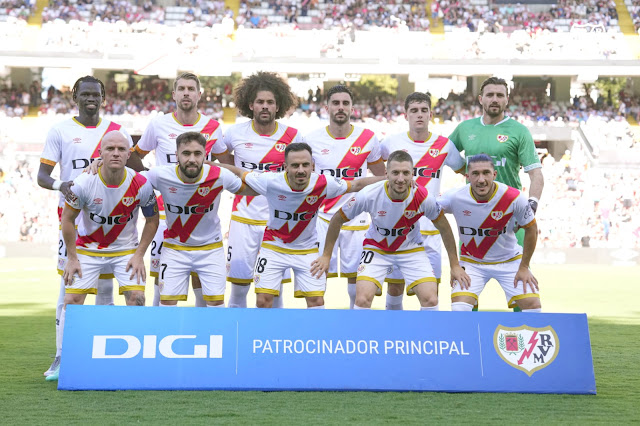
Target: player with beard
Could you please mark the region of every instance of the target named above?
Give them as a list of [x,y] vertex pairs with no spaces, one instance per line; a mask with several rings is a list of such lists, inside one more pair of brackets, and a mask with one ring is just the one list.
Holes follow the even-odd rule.
[[[508,104],[508,87],[505,80],[497,77],[491,77],[482,83],[478,100],[483,109],[483,116],[467,120],[459,124],[450,137],[460,152],[464,151],[466,159],[484,152],[493,158],[497,175],[495,180],[522,191],[522,186],[519,176],[519,172],[521,165],[530,178],[529,195],[529,203],[535,214],[544,186],[544,180],[542,172],[542,166],[535,149],[535,145],[531,134],[525,126],[504,114]],[[520,246],[524,243],[524,231],[519,231],[516,235]]]
[[[178,135],[190,131],[201,132],[207,141],[205,152],[208,159],[212,161],[216,158],[222,162],[232,162],[231,157],[226,151],[222,138],[221,126],[219,122],[200,113],[197,108],[201,95],[201,89],[200,82],[197,76],[191,73],[183,73],[175,79],[172,95],[176,105],[176,109],[173,113],[160,116],[149,123],[140,140],[135,147],[128,165],[135,170],[140,171],[144,168],[141,160],[151,151],[155,151],[156,165],[176,164],[176,145],[175,141]],[[159,196],[160,216],[161,222],[151,247],[151,274],[155,279],[153,306],[159,306],[160,296],[158,285],[158,274],[163,243],[163,234],[166,227],[163,199]],[[195,273],[192,277],[192,287],[196,299],[195,305],[199,307],[205,306],[200,281]]]
[[[123,133],[132,146],[132,139],[119,124],[100,118],[100,110],[105,99],[105,90],[102,82],[91,76],[86,76],[77,80],[72,89],[72,98],[78,107],[78,115],[53,126],[47,136],[37,177],[38,185],[46,189],[60,191],[58,217],[61,218],[65,197],[71,195],[72,181],[92,162],[100,156],[101,141],[108,131],[118,130]],[[64,282],[61,277],[59,295],[56,307],[56,355],[51,366],[44,374],[48,376],[55,370],[59,363],[61,349],[60,318],[64,304],[65,290]],[[96,305],[113,305],[113,283],[111,271],[107,268],[100,277],[97,288]],[[57,271],[62,276],[67,260],[67,249],[60,230]],[[57,163],[60,167],[60,179],[55,179],[50,176]]]
[[202,284],[203,296],[207,307],[223,307],[226,284],[225,277],[225,259],[218,211],[220,200],[220,193],[225,189],[236,194],[257,195],[254,191],[245,188],[241,180],[232,173],[215,165],[205,164],[207,139],[200,132],[186,132],[176,138],[178,165],[157,166],[144,173],[156,191],[160,192],[164,200],[167,228],[164,232],[164,241],[159,270],[160,306],[176,306],[178,301],[187,301],[189,275],[193,272],[199,276]]
[[[381,157],[379,142],[373,131],[350,124],[350,119],[353,112],[353,94],[345,85],[337,85],[327,91],[327,103],[325,107],[330,117],[329,125],[306,135],[305,140],[313,149],[316,172],[347,180],[354,180],[367,176],[367,168],[376,176],[384,176],[385,172],[384,162]],[[367,213],[363,213],[344,224],[331,258],[331,265],[328,272],[328,277],[338,277],[338,259],[340,263],[340,275],[348,279],[348,292],[350,300],[350,308],[353,309],[356,295],[356,278],[359,256],[361,252],[365,233],[369,226],[369,218]],[[317,222],[320,252],[322,252],[329,222],[350,197],[340,196],[332,199],[325,199],[319,213],[320,218]]]
[[[230,126],[225,133],[224,142],[229,152],[233,154],[235,166],[250,172],[260,173],[267,172],[279,172],[283,170],[285,148],[291,143],[299,140],[298,131],[277,121],[296,105],[297,101],[288,84],[275,73],[259,72],[244,79],[235,90],[235,101],[241,115],[251,120]],[[254,275],[254,268],[269,215],[267,200],[264,196],[248,197],[237,195],[233,202],[227,253],[227,280],[232,283],[229,307],[247,307],[247,294]],[[282,307],[282,297],[274,297],[274,307]]]

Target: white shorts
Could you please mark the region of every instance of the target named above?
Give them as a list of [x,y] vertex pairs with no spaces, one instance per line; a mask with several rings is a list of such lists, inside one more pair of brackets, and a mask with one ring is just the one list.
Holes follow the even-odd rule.
[[165,243],[162,250],[159,274],[160,300],[166,300],[187,301],[189,278],[192,272],[197,273],[201,282],[204,301],[223,301],[226,288],[225,273],[224,250],[221,242],[217,248],[201,250],[177,250],[170,247]]
[[406,288],[407,294],[417,285],[426,282],[437,282],[425,251],[421,248],[393,253],[386,253],[382,251],[368,247],[364,247],[361,253],[357,276],[358,281],[363,280],[370,281],[376,284],[381,290],[384,279],[395,271],[400,273],[408,284]]
[[[437,281],[439,284],[441,281],[442,269],[441,262],[442,240],[440,234],[430,235],[423,235],[423,246]],[[385,281],[391,283],[404,284],[404,278],[398,269],[394,269],[394,271],[387,277]],[[414,295],[413,291],[406,293],[409,295]]]
[[[62,276],[67,262],[67,250],[66,245],[63,238],[61,228],[59,234],[58,251],[58,255],[57,270],[58,274]],[[99,279],[112,279],[115,277],[113,272],[113,268],[109,265],[105,264],[99,275]]]
[[[329,278],[338,277],[338,248],[340,251],[340,276],[348,278],[356,278],[360,255],[363,249],[363,243],[365,238],[366,230],[341,230],[337,241],[334,247],[327,276]],[[319,217],[316,223],[317,236],[319,244],[319,252],[323,253],[329,223]]]
[[326,277],[316,278],[310,274],[311,264],[320,255],[316,252],[307,254],[294,254],[282,253],[266,248],[262,247],[259,254],[255,267],[255,292],[271,294],[275,296],[279,296],[281,283],[284,273],[292,268],[295,276],[294,285],[294,297],[298,298],[323,296],[326,288]]
[[144,291],[145,287],[145,282],[138,283],[136,277],[130,279],[131,271],[126,272],[127,263],[134,254],[129,254],[118,256],[105,257],[97,256],[90,256],[82,254],[78,254],[82,272],[82,277],[76,275],[73,282],[70,286],[66,286],[66,294],[97,294],[97,285],[100,278],[101,272],[107,268],[112,271],[119,284],[119,294],[123,294],[123,292],[135,290]]
[[[226,271],[227,281],[236,283],[249,284],[253,281],[254,275],[254,269],[259,252],[266,226],[251,225],[231,220],[229,229],[228,246],[226,256]],[[287,282],[291,281],[291,270],[286,270],[282,282]]]
[[160,219],[158,228],[150,247],[150,276],[154,277],[158,277],[158,275],[164,239],[164,232],[167,228],[166,221],[165,219]]
[[520,259],[509,262],[494,264],[477,264],[469,262],[461,261],[460,265],[464,267],[471,280],[471,285],[469,289],[462,289],[457,283],[452,289],[452,297],[463,296],[468,296],[472,297],[477,301],[487,282],[493,278],[501,285],[504,290],[509,309],[517,306],[516,300],[532,297],[539,297],[539,293],[531,293],[530,288],[526,294],[524,293],[523,282],[519,282],[517,287],[514,287],[514,279],[520,264]]

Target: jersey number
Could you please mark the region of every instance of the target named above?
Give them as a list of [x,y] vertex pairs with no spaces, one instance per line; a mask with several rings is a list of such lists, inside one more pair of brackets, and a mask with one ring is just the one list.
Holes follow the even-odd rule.
[[374,253],[373,251],[363,251],[361,255],[361,259],[360,264],[364,263],[367,264],[371,263],[372,259],[373,259]]
[[155,251],[157,245],[158,250],[157,253],[159,256],[161,253],[161,251],[163,246],[163,242],[162,241],[158,247],[156,241],[152,241],[151,256],[155,256],[157,254],[153,251]]
[[[67,256],[67,251],[65,246],[64,245],[64,241],[61,239],[59,242],[59,249],[58,253],[60,256]],[[62,252],[64,246],[64,255]]]
[[168,265],[164,263],[160,265],[161,267],[160,279],[164,279],[164,275]]
[[265,258],[259,258],[257,259],[256,272],[260,273],[264,272],[266,264],[267,264],[267,259]]
[[229,246],[228,248],[227,257],[227,261],[230,261],[231,260],[232,252],[231,253],[232,249],[232,246]]

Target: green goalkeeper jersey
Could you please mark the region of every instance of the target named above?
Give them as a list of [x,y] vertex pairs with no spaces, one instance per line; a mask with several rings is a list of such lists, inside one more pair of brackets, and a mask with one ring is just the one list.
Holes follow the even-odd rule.
[[449,137],[453,141],[459,152],[464,151],[465,158],[482,153],[488,154],[493,158],[497,174],[496,181],[501,182],[521,190],[522,186],[519,176],[520,165],[527,172],[541,166],[531,134],[525,126],[513,119],[507,117],[496,125],[485,125],[482,121],[482,116],[461,122]]

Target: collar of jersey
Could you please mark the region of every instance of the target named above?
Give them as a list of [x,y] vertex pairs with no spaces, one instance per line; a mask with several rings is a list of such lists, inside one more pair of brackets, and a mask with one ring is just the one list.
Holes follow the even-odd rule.
[[88,126],[88,127],[81,123],[74,117],[72,117],[72,120],[79,125],[85,128],[91,129],[99,127],[101,123],[102,119],[100,117],[96,126]]
[[269,135],[265,135],[261,134],[255,129],[253,120],[251,120],[251,127],[254,132],[260,136],[272,136],[277,132],[279,127],[279,124],[276,120],[275,124],[276,124],[274,132]]
[[478,203],[483,203],[481,204],[488,203],[496,194],[498,189],[498,185],[495,181],[494,183],[495,187],[493,192],[489,199],[485,201],[486,200],[477,200],[473,194],[472,190],[471,189],[471,185],[469,185],[469,191],[472,198]]
[[199,113],[198,112],[198,117],[196,121],[192,124],[184,124],[179,121],[177,117],[175,111],[174,113],[173,111],[172,116],[176,122],[182,126],[188,127],[193,126],[199,122],[201,118],[201,114]]
[[110,185],[106,183],[103,177],[101,172],[102,166],[98,169],[98,174],[100,179],[104,185],[108,188],[117,188],[121,186],[124,182],[127,176],[127,171],[125,167],[124,174],[122,181],[117,185]]
[[286,171],[285,170],[284,175],[285,181],[291,190],[295,192],[301,192],[305,190],[309,185],[310,183],[310,179],[307,183],[307,184],[303,189],[299,190],[293,189],[290,184],[288,179],[288,175]]
[[410,131],[407,131],[407,136],[409,139],[415,143],[425,143],[430,140],[433,134],[431,133],[433,132],[429,132],[426,139],[423,141],[414,140],[410,135]]
[[393,199],[390,195],[388,190],[389,180],[385,181],[384,186],[385,192],[388,198],[393,202],[402,202],[406,200],[409,196],[411,191],[409,190],[406,197],[403,199]]
[[186,182],[180,177],[179,172],[179,165],[176,165],[175,171],[176,173],[176,175],[180,181],[186,184],[193,184],[198,183],[201,179],[203,175],[204,169],[204,164],[201,170],[200,174],[195,182]]
[[332,139],[340,140],[348,138],[354,131],[355,128],[352,124],[351,126],[351,130],[347,136],[343,138],[337,138],[333,136],[329,130],[329,125],[328,127],[327,125],[325,129],[327,133]]
[[[505,118],[499,122],[493,125],[493,126],[497,126],[505,122],[511,118],[509,116],[505,116]],[[484,114],[480,117],[479,117],[481,125],[486,126],[491,126],[486,124],[483,121]]]

